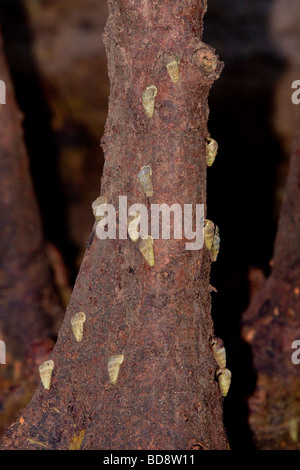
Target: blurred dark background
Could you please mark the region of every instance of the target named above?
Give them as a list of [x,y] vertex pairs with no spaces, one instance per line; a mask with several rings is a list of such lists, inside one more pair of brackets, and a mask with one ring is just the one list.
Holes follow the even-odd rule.
[[[213,167],[208,170],[208,217],[219,225],[221,237],[221,249],[218,261],[212,268],[212,283],[219,291],[213,294],[213,316],[217,335],[224,339],[228,355],[228,365],[233,373],[232,389],[224,405],[226,426],[232,448],[252,446],[247,420],[246,397],[252,393],[255,382],[251,367],[251,353],[240,338],[240,319],[252,296],[269,272],[280,206],[282,199],[292,141],[296,126],[298,109],[291,101],[291,83],[300,77],[300,11],[299,0],[209,0],[205,24],[204,41],[214,47],[225,64],[223,73],[212,89],[209,100],[210,108],[209,132],[219,143],[219,153]],[[106,0],[1,0],[0,13],[5,49],[19,105],[24,115],[25,138],[30,157],[32,173],[47,240],[58,248],[67,266],[71,285],[75,279],[93,223],[91,203],[99,195],[103,156],[99,145],[106,118],[109,87],[102,35],[107,15]]]

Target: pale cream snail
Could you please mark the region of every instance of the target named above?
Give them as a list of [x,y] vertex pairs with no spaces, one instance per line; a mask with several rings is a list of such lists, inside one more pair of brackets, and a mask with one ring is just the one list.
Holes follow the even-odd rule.
[[210,167],[212,166],[216,157],[218,150],[218,144],[215,140],[211,138],[207,138],[206,141],[206,156],[207,166]]
[[54,361],[52,360],[48,360],[39,366],[39,372],[41,380],[43,385],[46,390],[50,390],[51,384],[52,374],[54,367]]
[[86,320],[86,316],[84,312],[77,312],[71,319],[71,324],[74,335],[77,342],[81,342],[83,338],[83,327],[84,323]]
[[174,55],[170,57],[166,65],[167,70],[170,78],[171,80],[174,84],[178,83],[178,82],[180,78],[180,58],[176,55]]
[[222,396],[225,397],[227,396],[230,386],[231,382],[231,379],[232,375],[230,370],[226,368],[224,369],[219,369],[217,373],[218,377],[219,386]]
[[152,175],[152,168],[148,165],[142,167],[138,174],[138,178],[146,196],[148,197],[152,197],[153,196]]
[[152,236],[148,236],[142,240],[139,244],[139,249],[145,259],[150,266],[153,267],[155,263],[154,253],[153,244],[154,242]]
[[148,118],[152,118],[154,112],[155,102],[155,98],[157,94],[157,89],[154,85],[150,85],[152,86],[147,87],[145,91],[143,92],[142,97],[142,101],[144,109],[148,117]]
[[116,384],[117,382],[120,370],[120,367],[124,360],[124,356],[125,355],[122,354],[118,355],[114,355],[109,358],[108,365],[108,372],[111,385],[112,384]]
[[212,341],[212,349],[213,355],[220,369],[225,369],[226,367],[226,352],[223,341],[219,338],[214,338]]

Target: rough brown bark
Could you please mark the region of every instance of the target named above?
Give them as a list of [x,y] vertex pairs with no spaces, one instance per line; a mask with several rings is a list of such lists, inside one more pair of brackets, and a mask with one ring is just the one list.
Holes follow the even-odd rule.
[[[39,387],[29,405],[22,414],[22,426],[16,423],[8,430],[0,447],[14,449],[68,449],[72,444],[74,435],[84,437],[80,449],[227,449],[227,444],[222,415],[222,400],[215,376],[216,364],[212,356],[210,341],[214,334],[210,310],[210,259],[207,250],[185,251],[185,240],[158,240],[154,242],[155,266],[150,268],[143,259],[136,245],[130,240],[99,240],[93,230],[56,345],[51,355],[55,364],[50,392]],[[127,2],[123,0],[109,0],[110,13],[105,34],[111,89],[108,118],[102,144],[105,154],[105,163],[101,193],[117,208],[119,195],[128,195],[128,206],[134,203],[206,204],[206,163],[205,152],[208,112],[207,98],[210,88],[219,75],[222,67],[211,49],[201,41],[203,16],[206,10],[206,0]],[[137,177],[140,168],[149,163],[153,170],[154,195],[149,201],[143,195]],[[125,354],[117,386],[109,384],[107,366],[108,360],[112,354]],[[155,85],[158,90],[153,118],[147,118],[142,105],[142,93],[149,85]],[[83,341],[76,344],[70,325],[71,316],[80,311],[86,314]],[[180,56],[181,78],[179,84],[172,83],[166,69],[166,59],[173,54]]]
[[[6,341],[7,365],[0,366],[1,391],[0,396],[1,408],[1,420],[0,429],[14,418],[16,409],[27,404],[37,385],[38,376],[36,366],[33,371],[31,364],[47,356],[53,346],[54,326],[63,316],[53,285],[45,250],[39,214],[30,176],[28,159],[23,140],[21,122],[22,118],[15,102],[12,86],[2,50],[0,37],[0,76],[6,85],[6,104],[0,106],[0,173],[1,177],[0,192],[0,232],[1,236],[0,247],[0,339]],[[11,387],[8,391],[7,384]]]
[[[298,435],[300,406],[299,398],[300,382],[300,366],[293,364],[291,357],[293,352],[292,345],[293,341],[300,338],[300,324],[299,320],[300,302],[300,131],[295,141],[286,188],[285,199],[283,203],[272,263],[273,269],[270,276],[261,289],[255,296],[243,318],[243,337],[252,345],[253,367],[257,375],[257,383],[255,392],[249,401],[249,421],[257,447],[264,449],[299,449]],[[262,230],[262,226],[257,229]]]

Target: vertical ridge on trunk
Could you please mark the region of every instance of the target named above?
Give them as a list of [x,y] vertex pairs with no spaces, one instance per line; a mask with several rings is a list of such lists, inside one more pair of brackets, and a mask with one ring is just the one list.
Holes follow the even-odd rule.
[[[208,250],[186,251],[185,240],[154,240],[155,266],[149,267],[135,243],[130,240],[100,240],[93,230],[59,336],[51,357],[55,364],[49,391],[39,387],[32,401],[24,411],[22,428],[16,423],[7,432],[2,441],[2,448],[34,448],[67,449],[75,434],[84,435],[80,449],[227,449],[227,441],[223,425],[222,400],[215,374],[217,367],[209,344],[214,334],[210,310],[210,258]],[[206,0],[155,1],[109,0],[109,16],[104,37],[107,53],[111,89],[108,118],[102,144],[106,156],[100,194],[118,209],[119,196],[128,196],[128,206],[134,203],[152,204],[206,204],[206,148],[208,109],[207,99],[210,88],[221,72],[222,66],[211,48],[202,42],[202,22],[206,9]],[[138,174],[142,167],[149,165],[152,169],[153,197],[147,198],[138,180]],[[71,327],[71,319],[78,311],[86,315],[82,342],[76,342]],[[146,113],[143,104],[143,93],[149,86],[157,89],[152,117]],[[118,383],[110,384],[108,372],[108,361],[113,356],[119,356]],[[175,55],[180,61],[180,78],[171,79],[166,66]]]

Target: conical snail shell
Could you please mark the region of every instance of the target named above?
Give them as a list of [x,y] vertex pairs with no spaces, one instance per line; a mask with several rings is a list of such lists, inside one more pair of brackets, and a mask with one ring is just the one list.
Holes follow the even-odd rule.
[[215,228],[215,226],[213,222],[207,219],[204,219],[204,237],[205,245],[208,250],[211,250],[212,245],[214,236]]
[[226,352],[223,341],[219,338],[214,338],[214,339],[212,343],[212,349],[213,355],[220,369],[225,369],[226,367]]
[[171,80],[174,84],[178,83],[178,82],[180,78],[180,59],[178,56],[174,55],[170,57],[166,65],[167,70]]
[[138,175],[139,180],[147,197],[152,197],[153,195],[153,189],[151,175],[152,177],[152,168],[149,166],[143,166],[139,172]]
[[225,369],[219,371],[218,381],[220,390],[223,397],[226,397],[228,393],[230,387],[232,374],[231,375],[231,371],[229,369],[225,368]]
[[108,362],[108,372],[111,385],[112,384],[116,384],[118,379],[120,369],[120,365],[123,363],[124,359],[124,355],[122,354],[120,355],[115,355],[111,356]]
[[104,196],[99,196],[92,204],[92,208],[94,216],[96,221],[100,221],[106,216],[98,216],[97,213],[97,209],[101,206],[103,206],[103,210],[107,204],[107,198]]
[[210,167],[212,166],[216,157],[218,150],[218,144],[215,140],[211,138],[207,138],[206,153],[207,166]]
[[150,236],[148,236],[142,240],[139,244],[139,247],[140,251],[147,262],[151,267],[154,266],[155,262],[153,244],[153,238]]
[[219,253],[220,247],[220,239],[218,226],[216,226],[213,240],[210,252],[211,261],[214,262],[216,261]]
[[46,390],[50,390],[52,374],[52,372],[54,368],[54,361],[52,360],[48,360],[39,366],[39,371],[41,380],[43,385]]
[[157,94],[157,88],[153,85],[148,87],[147,87],[145,91],[143,92],[142,97],[143,106],[146,113],[149,118],[152,118],[154,111],[155,102],[155,98]]
[[81,342],[83,337],[83,325],[86,320],[86,316],[84,312],[77,312],[71,319],[71,324],[73,332],[77,342]]
[[69,450],[80,450],[85,434],[85,430],[81,430],[81,431],[73,435],[73,436],[69,444]]
[[215,72],[217,68],[218,64],[218,59],[216,56],[209,48],[205,47],[206,48],[201,48],[195,51],[194,56],[194,62],[201,70],[205,75],[209,75]]
[[136,211],[129,215],[129,216],[127,220],[128,229],[128,233],[132,241],[136,242],[139,238],[139,233],[137,230],[140,220],[140,212]]
[[290,419],[288,423],[288,427],[289,435],[292,441],[294,442],[298,442],[299,438],[299,420],[298,416],[295,416]]

